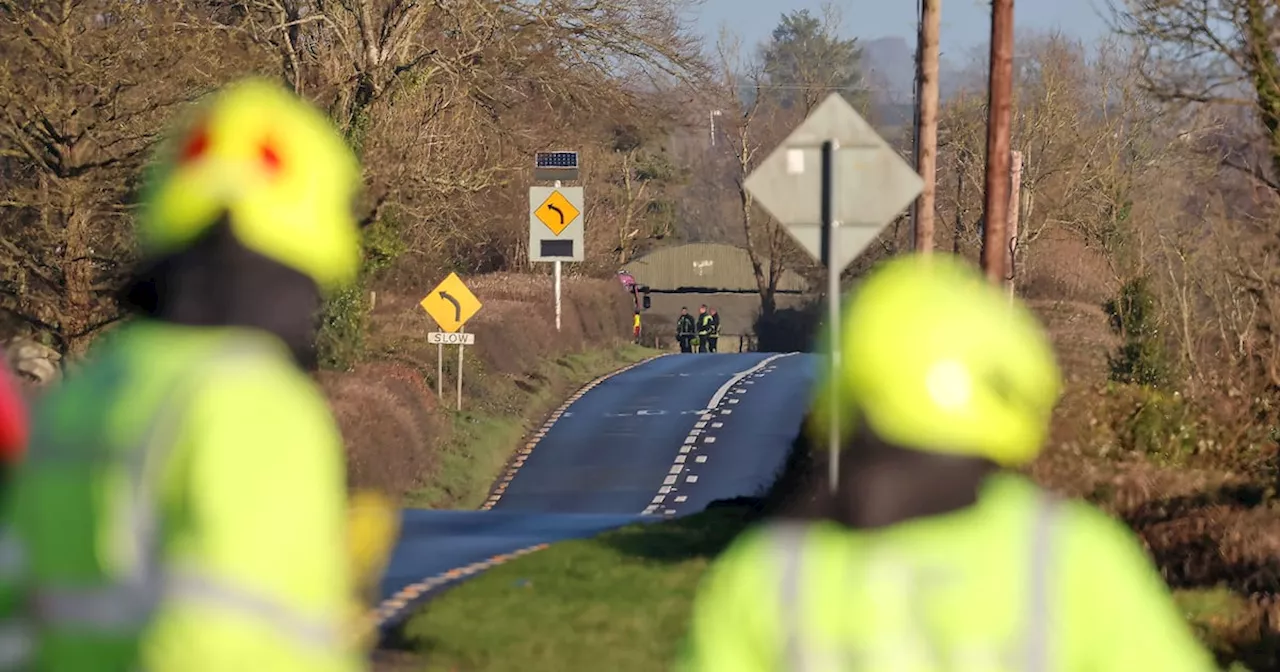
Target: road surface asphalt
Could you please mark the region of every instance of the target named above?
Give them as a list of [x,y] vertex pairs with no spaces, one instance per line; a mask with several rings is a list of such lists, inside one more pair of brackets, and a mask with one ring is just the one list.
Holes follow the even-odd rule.
[[378,621],[385,628],[401,620],[414,605],[463,579],[514,557],[562,540],[587,537],[634,522],[651,521],[699,512],[714,500],[761,493],[779,471],[806,408],[816,359],[807,354],[736,353],[662,356],[617,373],[576,394],[535,434],[481,511],[405,510],[402,534],[385,577]]

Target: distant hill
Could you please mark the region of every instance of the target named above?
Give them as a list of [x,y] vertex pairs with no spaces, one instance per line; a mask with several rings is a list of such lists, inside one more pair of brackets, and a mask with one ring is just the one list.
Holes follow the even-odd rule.
[[[859,41],[862,47],[862,60],[866,78],[873,91],[872,113],[878,126],[893,127],[911,123],[913,118],[912,107],[915,79],[915,51],[914,42],[902,37],[883,37]],[[960,90],[960,69],[943,57],[940,63],[940,97],[945,102]]]

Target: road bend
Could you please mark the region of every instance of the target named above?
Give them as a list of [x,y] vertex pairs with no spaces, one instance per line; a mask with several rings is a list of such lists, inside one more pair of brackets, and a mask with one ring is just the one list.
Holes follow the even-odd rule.
[[634,522],[655,520],[698,512],[713,500],[761,493],[781,467],[808,402],[815,361],[807,354],[736,353],[661,356],[600,381],[561,410],[504,478],[483,511],[405,511],[402,534],[383,582],[384,601],[379,608],[379,621],[384,627],[398,621],[412,606],[456,582],[516,556],[557,541],[587,537]]

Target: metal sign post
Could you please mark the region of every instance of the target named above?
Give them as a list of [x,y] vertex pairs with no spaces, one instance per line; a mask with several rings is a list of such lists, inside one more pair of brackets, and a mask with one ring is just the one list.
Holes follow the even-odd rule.
[[844,269],[920,194],[924,181],[837,92],[832,94],[811,113],[748,177],[744,186],[774,218],[784,225],[797,242],[825,265],[828,273],[829,381],[832,402],[829,432],[829,484],[832,491],[836,489],[839,471],[840,429],[839,371],[840,357],[840,277]]
[[839,223],[834,216],[834,158],[839,145],[837,140],[829,139],[822,143],[821,178],[821,219],[822,233],[821,262],[827,269],[827,280],[830,350],[830,374],[828,383],[829,403],[829,428],[828,437],[830,454],[829,467],[829,487],[834,492],[838,482],[840,436],[839,415],[839,382],[836,374],[839,370],[840,350],[840,278],[843,268],[835,263],[835,245]]
[[463,366],[463,349],[467,346],[475,345],[475,334],[465,332],[463,327],[457,332],[432,332],[428,334],[428,342],[437,344],[438,352],[437,397],[442,399],[443,391],[443,350],[445,345],[458,345],[457,395],[457,410],[461,410]]
[[[561,329],[562,301],[561,283],[562,279],[562,260],[557,258],[554,262],[554,298],[555,320],[555,327],[558,333]],[[558,189],[561,187],[561,181],[557,179],[554,183],[554,187]]]
[[465,347],[463,343],[458,343],[458,359],[457,382],[457,398],[456,409],[461,412],[462,404],[463,374],[464,353]]

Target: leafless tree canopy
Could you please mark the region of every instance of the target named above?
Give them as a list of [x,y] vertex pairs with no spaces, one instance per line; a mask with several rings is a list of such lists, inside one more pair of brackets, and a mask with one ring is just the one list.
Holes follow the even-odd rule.
[[[825,95],[838,90],[867,110],[858,41],[844,38],[837,12],[791,12],[763,44],[745,44],[728,32],[715,44],[704,44],[689,31],[686,2],[671,0],[198,0],[157,2],[0,0],[0,328],[44,335],[58,349],[75,351],[120,315],[112,298],[133,260],[129,222],[139,173],[157,134],[181,107],[220,85],[250,73],[276,78],[328,111],[365,164],[366,280],[413,293],[445,271],[527,270],[525,189],[534,150],[575,148],[582,153],[588,208],[588,261],[570,272],[608,274],[655,246],[688,240],[732,241],[749,249],[765,313],[784,270],[812,272],[812,262],[742,188],[746,176]],[[1230,367],[1243,367],[1269,390],[1280,384],[1280,304],[1275,300],[1280,161],[1280,84],[1275,83],[1277,10],[1262,0],[1128,0],[1115,6],[1117,35],[1091,46],[1054,34],[1019,36],[1013,144],[1024,156],[1017,282],[1027,296],[1102,303],[1140,279],[1159,294],[1159,337],[1176,354],[1186,378],[1240,383]],[[940,118],[937,212],[939,247],[973,256],[981,238],[981,192],[986,112],[980,61],[959,77],[976,85],[945,102]],[[863,263],[903,248],[902,223],[892,226]]]
[[665,147],[686,121],[684,109],[706,72],[699,45],[683,23],[688,3],[672,0],[197,0],[166,2],[53,0],[46,2],[0,2],[0,311],[5,325],[44,335],[61,349],[79,349],[101,328],[120,317],[112,297],[131,262],[130,209],[139,171],[158,133],[182,105],[235,78],[253,73],[278,79],[326,109],[362,157],[365,167],[369,267],[388,281],[419,284],[447,267],[470,272],[525,267],[524,202],[532,151],[565,148],[581,150],[590,197],[588,255],[600,271],[675,233],[674,200],[685,176]]

